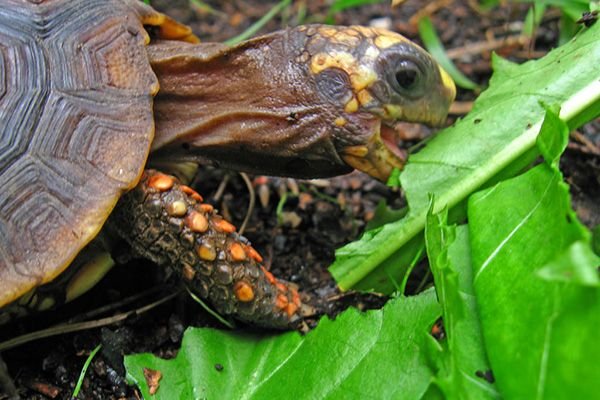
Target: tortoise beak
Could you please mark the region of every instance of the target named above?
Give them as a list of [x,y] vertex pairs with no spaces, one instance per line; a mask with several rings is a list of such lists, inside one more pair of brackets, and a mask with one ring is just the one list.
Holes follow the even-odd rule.
[[440,83],[441,83],[438,87],[438,94],[432,99],[435,103],[433,112],[431,114],[431,121],[424,121],[425,124],[429,124],[430,126],[439,127],[443,126],[447,118],[448,111],[456,96],[456,87],[454,81],[446,71],[439,65]]
[[442,126],[446,121],[448,110],[456,95],[456,88],[452,78],[439,66],[439,83],[435,92],[430,94],[426,101],[417,107],[404,108],[400,106],[392,105],[385,106],[384,116],[380,118],[380,122],[367,143],[363,145],[349,146],[343,149],[340,153],[343,160],[349,165],[381,181],[386,182],[394,168],[402,169],[406,161],[405,152],[397,147],[397,133],[393,126],[399,121],[419,123],[434,127]]
[[[369,141],[366,145],[349,146],[342,150],[341,155],[342,159],[349,165],[381,181],[386,182],[394,168],[402,169],[405,163],[405,158],[401,151],[392,139],[396,137],[395,133],[392,128],[383,125],[383,130],[379,129],[376,133],[372,135]],[[384,134],[385,140],[382,137],[382,130]]]

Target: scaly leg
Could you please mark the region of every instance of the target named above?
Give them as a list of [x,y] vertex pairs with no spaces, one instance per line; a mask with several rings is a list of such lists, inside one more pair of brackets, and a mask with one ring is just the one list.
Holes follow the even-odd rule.
[[210,303],[218,312],[258,326],[282,329],[291,328],[300,321],[302,306],[297,290],[289,283],[277,279],[261,265],[262,258],[246,239],[235,232],[236,228],[224,219],[192,189],[178,182],[176,178],[153,170],[147,170],[136,188],[123,196],[109,220],[110,226],[129,242],[136,252],[162,266],[175,269],[191,290]]

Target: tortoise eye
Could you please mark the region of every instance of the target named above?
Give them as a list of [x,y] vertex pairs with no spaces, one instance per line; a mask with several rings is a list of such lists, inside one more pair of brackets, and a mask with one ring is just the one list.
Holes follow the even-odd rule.
[[418,83],[420,76],[420,70],[416,64],[408,60],[404,60],[399,63],[397,69],[394,76],[397,84],[399,87],[405,90],[409,90],[415,87]]
[[389,101],[398,102],[420,99],[427,95],[428,89],[432,83],[433,73],[435,70],[434,66],[427,55],[421,50],[407,44],[402,43],[382,51],[377,61],[376,69],[381,80],[380,87],[387,86],[386,91],[379,89],[375,96],[381,101],[385,103]]

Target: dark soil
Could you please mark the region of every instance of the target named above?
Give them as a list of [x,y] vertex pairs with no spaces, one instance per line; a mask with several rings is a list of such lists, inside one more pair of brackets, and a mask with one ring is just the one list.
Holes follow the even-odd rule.
[[[255,178],[253,186],[259,200],[251,215],[245,234],[265,258],[265,263],[277,276],[293,281],[313,297],[321,299],[327,313],[333,316],[348,306],[367,308],[381,306],[385,299],[379,296],[340,295],[326,269],[334,259],[335,249],[357,238],[373,215],[376,205],[383,199],[396,209],[403,205],[402,195],[359,173],[319,182],[303,182],[277,178]],[[79,399],[141,398],[136,388],[126,385],[123,377],[122,354],[152,351],[163,358],[176,355],[184,329],[189,326],[221,326],[184,293],[143,314],[130,316],[124,321],[104,327],[34,341],[2,353],[21,396],[28,399],[69,399],[85,360],[93,348],[102,342],[102,349],[88,368]],[[395,30],[418,41],[416,26],[409,21],[416,13],[430,13],[447,50],[453,49],[458,67],[471,78],[484,84],[490,76],[490,51],[469,51],[477,44],[486,43],[490,37],[506,40],[494,51],[517,61],[539,56],[556,45],[559,14],[551,11],[537,32],[535,45],[514,44],[512,38],[520,31],[527,5],[511,5],[483,13],[467,5],[476,2],[439,0],[435,2],[409,0],[392,12],[387,3],[360,7],[335,14],[332,20],[337,24],[375,24]],[[95,319],[113,315],[143,306],[181,289],[174,283],[160,283],[166,280],[162,271],[145,261],[134,261],[116,268],[95,288],[76,302],[55,311],[18,321],[1,329],[0,341],[75,318]],[[253,0],[207,1],[215,11],[204,11],[192,0],[152,0],[153,6],[190,26],[204,41],[221,41],[239,34],[270,10],[278,2]],[[600,121],[583,128],[571,143],[562,163],[579,216],[590,228],[599,224],[600,177]],[[244,219],[249,199],[248,189],[238,174],[205,167],[196,178],[197,189],[210,201],[225,177],[228,181],[224,193],[214,204],[229,219],[239,226]],[[285,25],[325,21],[328,9],[327,1],[296,1],[281,16],[270,21],[261,33],[277,29]],[[103,314],[92,318],[88,312],[146,291],[145,297]],[[408,287],[413,290],[420,285],[427,267],[422,264]],[[428,135],[428,131],[417,129],[407,141],[407,147]],[[460,91],[457,99],[467,106],[476,96],[470,91]],[[281,201],[284,211],[278,214],[277,207]],[[7,398],[0,393],[0,400]]]

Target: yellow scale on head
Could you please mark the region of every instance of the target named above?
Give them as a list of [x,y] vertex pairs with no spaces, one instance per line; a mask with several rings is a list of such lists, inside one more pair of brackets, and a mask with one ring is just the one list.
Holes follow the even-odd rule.
[[359,64],[354,56],[347,52],[340,51],[329,53],[319,53],[314,56],[311,61],[311,72],[317,74],[328,68],[337,68],[346,72],[350,79],[354,96],[345,104],[345,112],[352,113],[358,111],[359,101],[362,106],[371,100],[370,94],[364,89],[377,80],[377,74],[372,67],[363,64]]
[[[338,30],[326,27],[319,28],[318,33],[321,37],[325,37],[332,42],[350,47],[355,47],[362,37],[370,39],[371,46],[367,48],[363,56],[362,62],[358,62],[353,55],[345,51],[335,51],[328,53],[322,52],[314,55],[311,60],[310,67],[312,73],[317,74],[328,68],[337,68],[344,71],[348,74],[352,87],[353,95],[345,105],[344,110],[348,113],[358,112],[359,106],[367,106],[373,98],[367,89],[379,78],[374,68],[373,62],[378,57],[380,50],[408,40],[401,35],[377,29],[357,26],[353,26],[343,30]],[[343,122],[339,118],[334,122],[339,126],[343,126]]]

